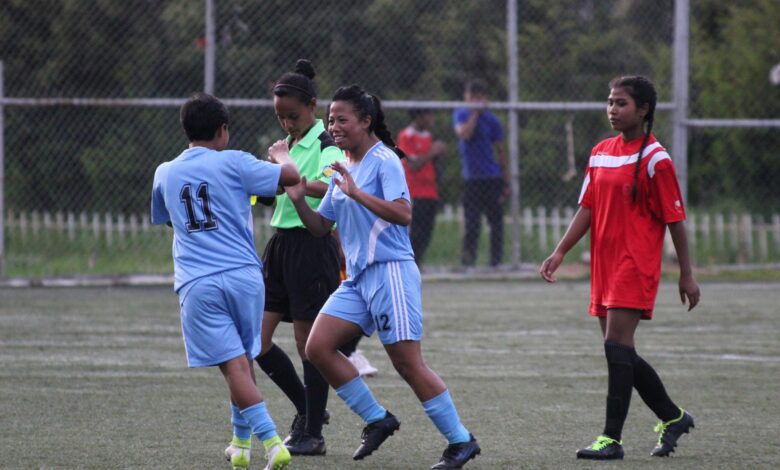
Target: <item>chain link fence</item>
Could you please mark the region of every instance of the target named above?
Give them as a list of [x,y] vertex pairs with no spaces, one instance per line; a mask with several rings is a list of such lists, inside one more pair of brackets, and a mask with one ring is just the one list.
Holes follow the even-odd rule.
[[[477,2],[434,0],[325,0],[317,2],[298,0],[6,0],[0,6],[0,152],[3,159],[1,274],[23,277],[171,272],[169,230],[148,224],[150,186],[156,165],[173,158],[188,144],[178,122],[178,107],[190,93],[205,89],[224,99],[231,109],[231,147],[262,155],[271,142],[284,137],[271,106],[271,85],[301,57],[313,62],[321,106],[340,85],[357,83],[384,98],[391,130],[398,131],[410,124],[409,108],[433,109],[432,135],[448,146],[436,163],[440,200],[437,220],[425,260],[427,270],[461,267],[464,184],[452,112],[463,105],[464,83],[475,78],[487,82],[491,110],[501,121],[510,158],[513,193],[505,204],[503,266],[541,262],[565,229],[572,214],[591,147],[611,132],[604,114],[609,79],[625,73],[651,76],[660,94],[655,133],[672,154],[675,126],[685,131],[690,236],[697,265],[780,262],[780,155],[780,86],[770,80],[770,71],[780,60],[776,42],[780,5],[774,0],[738,1],[691,0],[685,22],[690,25],[690,73],[686,85],[688,113],[675,123],[675,19],[678,3],[622,0],[489,0]],[[268,208],[255,208],[255,239],[260,250],[270,233]],[[476,265],[489,264],[489,237],[483,222]],[[568,260],[578,263],[588,244],[583,242]]]

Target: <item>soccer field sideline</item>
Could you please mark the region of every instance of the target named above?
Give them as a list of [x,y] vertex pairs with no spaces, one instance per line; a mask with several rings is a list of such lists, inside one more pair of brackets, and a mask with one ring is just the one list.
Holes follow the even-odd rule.
[[[60,289],[0,289],[0,417],[0,468],[147,468],[155,465],[176,468],[228,468],[219,455],[229,436],[224,384],[216,370],[186,370],[175,296],[168,287]],[[535,282],[427,282],[424,287],[426,360],[447,381],[464,422],[482,442],[483,455],[465,468],[598,468],[573,459],[573,450],[590,442],[601,430],[607,373],[596,324],[586,313],[588,285],[582,282],[563,282],[553,286]],[[694,413],[698,427],[682,440],[675,458],[660,461],[647,455],[655,440],[652,428],[656,421],[635,393],[624,435],[626,455],[626,468],[654,468],[662,465],[677,468],[775,468],[780,462],[780,449],[774,437],[780,434],[780,411],[777,402],[780,379],[780,333],[776,316],[780,289],[777,283],[703,283],[703,305],[688,314],[679,304],[675,284],[664,283],[659,294],[655,320],[641,324],[637,341],[642,354],[658,368],[674,399]],[[402,420],[402,429],[365,462],[353,462],[350,457],[359,440],[361,423],[332,393],[329,406],[334,418],[324,431],[329,453],[325,458],[296,458],[291,468],[426,468],[435,462],[445,446],[408,388],[393,371],[375,337],[360,344],[381,374],[368,382],[379,399]],[[292,419],[292,407],[266,377],[257,377],[281,434]],[[20,453],[32,435],[46,443],[33,454]],[[279,345],[292,351],[291,331],[283,329],[278,334]],[[252,468],[263,468],[257,442]]]

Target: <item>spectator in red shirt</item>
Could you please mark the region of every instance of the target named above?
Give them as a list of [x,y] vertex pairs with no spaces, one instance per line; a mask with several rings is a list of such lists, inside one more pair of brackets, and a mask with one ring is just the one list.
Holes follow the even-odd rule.
[[661,421],[655,429],[660,435],[651,456],[667,456],[673,452],[679,438],[694,426],[693,418],[670,399],[661,380],[653,367],[636,353],[634,335],[641,319],[651,320],[661,272],[661,256],[665,232],[668,228],[675,247],[680,268],[679,293],[682,302],[688,301],[690,311],[700,300],[700,290],[692,274],[684,225],[685,213],[673,163],[667,152],[652,134],[657,96],[652,82],[641,76],[618,77],[610,83],[607,111],[611,127],[620,134],[602,141],[593,148],[586,171],[579,202],[580,206],[566,233],[551,256],[546,259],[540,269],[541,276],[550,283],[555,281],[553,275],[568,251],[589,229],[591,234],[591,297],[590,314],[599,318],[608,370],[608,386],[605,430],[591,445],[578,451],[577,458],[604,460],[624,458],[621,435],[628,411],[633,387]]
[[408,112],[412,120],[411,124],[400,132],[397,139],[397,146],[406,153],[407,158],[403,160],[403,164],[412,202],[412,221],[409,234],[417,265],[421,266],[425,252],[430,242],[435,223],[435,218],[439,202],[436,170],[434,163],[446,150],[446,145],[441,140],[434,140],[430,131],[435,123],[435,115],[431,109],[413,109]]

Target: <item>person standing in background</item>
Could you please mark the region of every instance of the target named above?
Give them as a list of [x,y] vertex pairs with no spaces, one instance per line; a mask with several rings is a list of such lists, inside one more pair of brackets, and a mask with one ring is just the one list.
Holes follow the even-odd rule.
[[397,139],[397,146],[405,153],[407,158],[402,161],[412,201],[412,223],[409,230],[410,239],[417,265],[421,266],[435,226],[435,219],[439,203],[436,169],[433,162],[446,151],[446,145],[440,140],[434,140],[430,131],[435,123],[435,115],[431,109],[413,109],[408,112],[412,120],[411,124],[400,132]]
[[465,233],[463,241],[462,264],[466,267],[474,266],[481,225],[481,214],[485,213],[490,227],[490,265],[494,267],[501,263],[503,248],[503,203],[510,194],[508,163],[504,145],[504,134],[501,124],[496,115],[487,109],[488,95],[486,82],[479,80],[467,82],[464,93],[464,100],[475,106],[456,109],[453,115],[453,123],[456,135],[459,139],[459,148],[462,164],[462,174],[465,182],[463,196],[463,201],[465,224]]

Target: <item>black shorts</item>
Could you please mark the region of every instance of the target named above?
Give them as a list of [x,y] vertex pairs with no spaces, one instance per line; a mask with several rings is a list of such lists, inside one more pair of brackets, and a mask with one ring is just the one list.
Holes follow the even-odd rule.
[[290,322],[294,320],[313,321],[330,294],[340,285],[340,263],[337,243],[331,233],[324,237],[315,237],[306,229],[293,229],[278,229],[266,246],[262,259],[266,292],[265,301],[265,311],[284,314],[283,321]]

